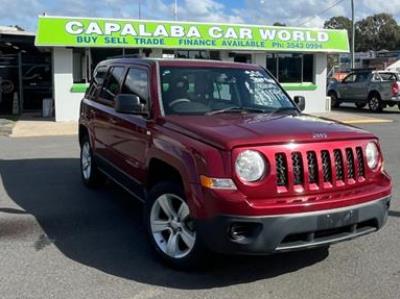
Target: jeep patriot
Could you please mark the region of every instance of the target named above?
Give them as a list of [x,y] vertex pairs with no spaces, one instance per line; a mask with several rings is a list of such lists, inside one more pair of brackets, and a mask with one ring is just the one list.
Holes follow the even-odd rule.
[[382,153],[377,137],[365,130],[304,114],[305,98],[298,96],[292,100],[269,72],[257,65],[201,60],[192,60],[121,58],[103,61],[96,67],[93,78],[80,107],[79,136],[81,151],[81,174],[84,184],[89,187],[99,186],[106,176],[144,203],[144,216],[145,226],[152,248],[164,261],[177,268],[188,268],[199,264],[209,252],[236,254],[266,254],[326,246],[377,231],[386,223],[391,197],[391,179],[384,170]]

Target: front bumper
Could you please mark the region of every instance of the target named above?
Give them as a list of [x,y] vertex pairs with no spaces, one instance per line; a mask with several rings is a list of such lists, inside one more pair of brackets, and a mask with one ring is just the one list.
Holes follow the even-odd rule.
[[289,251],[327,245],[355,238],[378,230],[384,225],[387,219],[391,196],[359,205],[335,209],[304,213],[268,216],[264,217],[218,216],[210,220],[199,220],[197,224],[200,237],[210,249],[217,252],[235,254],[268,254],[276,252]]

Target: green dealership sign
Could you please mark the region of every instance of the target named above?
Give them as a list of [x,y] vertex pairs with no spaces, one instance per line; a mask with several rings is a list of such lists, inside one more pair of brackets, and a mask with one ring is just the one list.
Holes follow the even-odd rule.
[[147,48],[196,49],[259,50],[301,52],[349,52],[349,47],[347,31],[343,30],[332,30],[248,25],[230,24],[211,24],[191,22],[174,22],[135,20],[104,19],[39,16],[38,29],[35,42],[36,46],[65,47],[92,47]]

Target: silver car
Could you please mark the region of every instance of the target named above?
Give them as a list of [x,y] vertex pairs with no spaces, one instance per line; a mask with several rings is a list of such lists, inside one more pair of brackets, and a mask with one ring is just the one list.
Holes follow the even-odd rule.
[[394,72],[364,70],[358,70],[352,72],[341,81],[333,80],[328,86],[328,94],[331,98],[331,103],[332,107],[339,107],[341,103],[346,102],[354,103],[360,109],[364,107],[368,104],[369,108],[372,112],[380,112],[387,106],[391,106],[398,105],[400,110],[400,77],[398,73]]

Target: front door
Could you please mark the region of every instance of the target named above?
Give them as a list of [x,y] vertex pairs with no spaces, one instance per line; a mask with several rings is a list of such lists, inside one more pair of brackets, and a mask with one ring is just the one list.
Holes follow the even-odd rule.
[[340,98],[345,99],[352,99],[352,98],[354,95],[354,90],[353,90],[355,82],[357,77],[356,73],[351,73],[343,80],[341,85],[340,86]]
[[[139,183],[144,181],[145,177],[145,156],[151,137],[150,131],[148,129],[148,119],[146,115],[139,115],[115,113],[113,121],[113,134],[114,142],[110,145],[112,150],[117,157],[117,165],[124,173]],[[138,96],[146,108],[145,110],[149,111],[149,72],[147,68],[134,66],[128,69],[127,73],[121,88],[121,94],[133,94]]]

